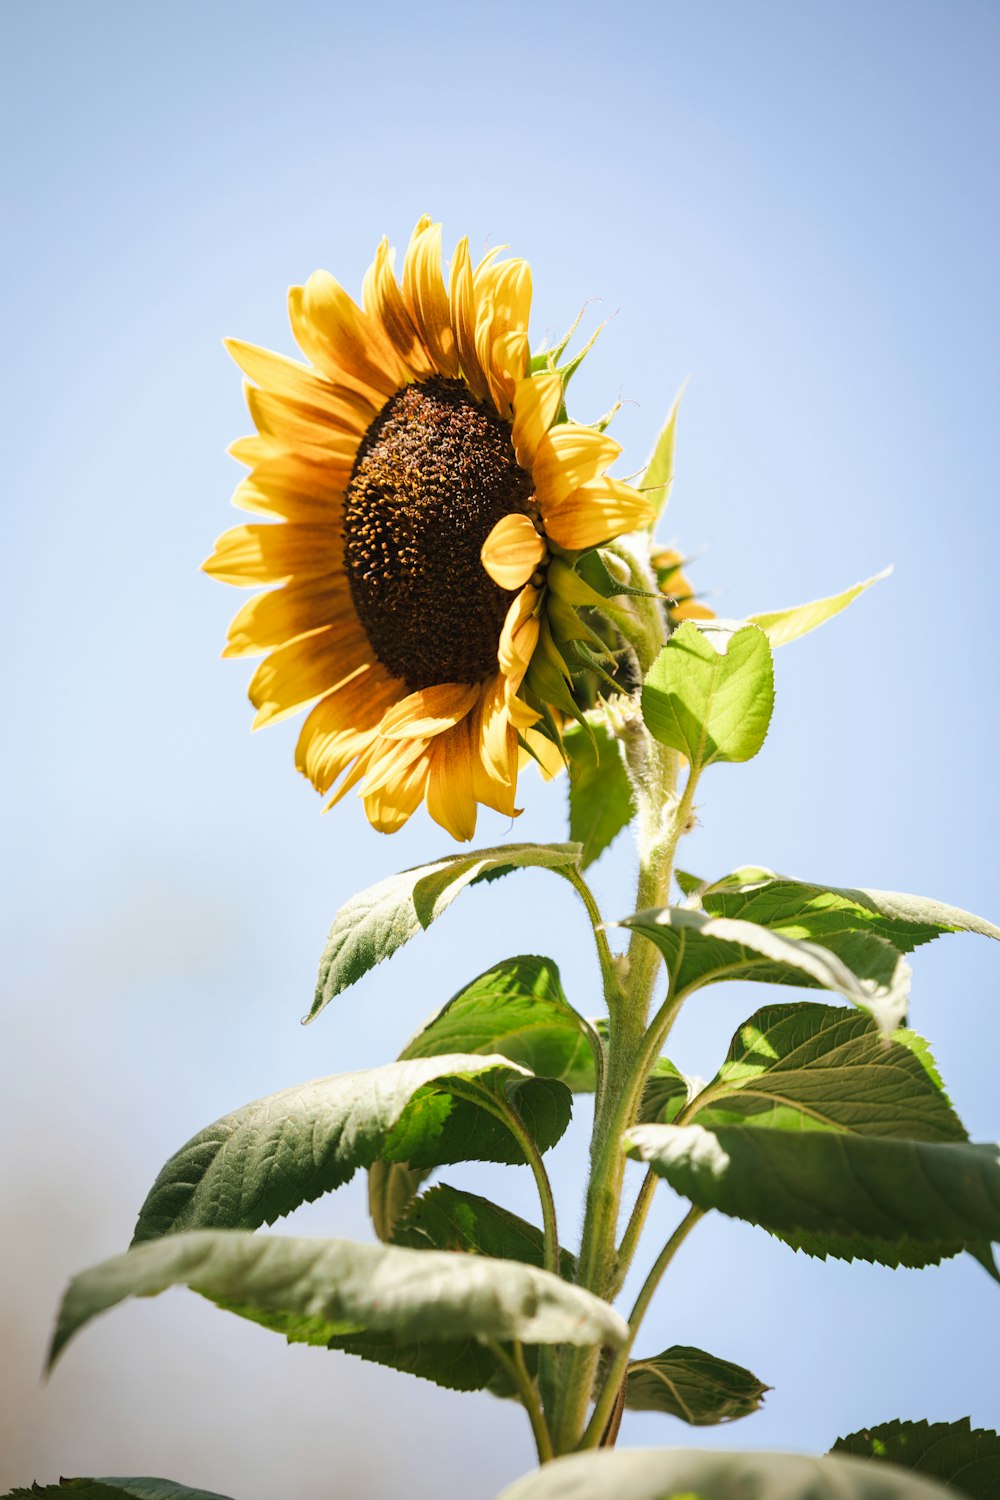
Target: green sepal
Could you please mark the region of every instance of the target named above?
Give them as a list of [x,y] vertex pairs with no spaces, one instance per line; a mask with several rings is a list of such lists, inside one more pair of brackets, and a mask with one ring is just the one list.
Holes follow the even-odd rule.
[[640,492],[653,496],[656,513],[650,524],[651,531],[668,503],[673,484],[675,468],[676,426],[680,404],[688,383],[685,379],[670,408],[667,419],[656,440],[653,450],[642,475],[635,486]]

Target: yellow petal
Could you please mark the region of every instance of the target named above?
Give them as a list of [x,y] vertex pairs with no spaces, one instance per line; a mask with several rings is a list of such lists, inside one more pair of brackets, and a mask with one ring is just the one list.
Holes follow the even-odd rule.
[[516,729],[522,731],[538,723],[542,716],[518,696],[520,681],[508,677],[505,681],[505,711],[510,722]]
[[388,740],[378,735],[368,756],[365,772],[360,789],[360,795],[365,797],[386,786],[398,775],[412,765],[427,752],[430,741],[424,739]]
[[289,522],[276,524],[256,523],[232,528],[216,540],[214,553],[201,567],[211,576],[238,586],[283,582],[294,576],[298,579],[340,573],[342,569],[342,546],[339,528],[321,525]]
[[272,394],[247,384],[244,389],[247,404],[259,434],[275,438],[283,446],[299,452],[304,448],[315,449],[339,465],[353,464],[363,433],[345,428],[338,419],[309,407]]
[[363,288],[363,302],[366,313],[380,322],[392,344],[415,379],[426,379],[435,373],[435,366],[423,344],[416,324],[407,307],[393,269],[393,252],[383,236],[372,265],[366,275]]
[[510,605],[503,626],[498,646],[498,663],[504,676],[519,685],[529,664],[539,636],[540,624],[535,612],[540,598],[540,590],[526,585]]
[[431,738],[448,729],[465,717],[475,705],[480,695],[480,687],[461,684],[440,684],[414,692],[393,706],[386,714],[379,727],[380,734],[387,739],[396,739],[420,737]]
[[[475,280],[477,315],[475,342],[478,361],[486,376],[493,399],[499,410],[506,414],[513,391],[512,382],[524,375],[527,358],[527,333],[531,296],[531,272],[527,261],[513,259],[494,266],[485,262],[477,269]],[[508,342],[507,335],[524,336]]]
[[403,296],[410,314],[437,369],[446,377],[455,378],[459,373],[459,359],[450,319],[449,297],[444,285],[441,268],[441,225],[432,223],[427,215],[418,221],[406,254],[403,275]]
[[310,276],[304,287],[293,287],[289,294],[289,312],[296,340],[312,362],[337,383],[345,383],[364,394],[370,392],[376,400],[389,397],[406,382],[406,369],[381,326],[358,307],[339,283],[326,271],[317,271]]
[[425,800],[427,810],[432,818],[458,841],[465,842],[474,837],[477,814],[477,805],[473,789],[472,762],[467,723],[464,721],[434,740]]
[[477,801],[508,817],[516,815],[515,801],[518,760],[518,743],[517,732],[506,714],[504,704],[504,680],[501,675],[483,687],[479,703],[470,719],[470,741],[472,764],[473,791]]
[[493,397],[498,410],[504,417],[509,416],[517,384],[526,374],[529,358],[528,340],[525,332],[506,333],[493,341],[492,358],[488,379]]
[[251,468],[255,479],[276,480],[283,479],[305,488],[310,492],[327,493],[333,486],[345,486],[350,477],[357,438],[343,439],[332,447],[301,441],[290,447],[286,442],[266,433],[239,438],[229,445],[228,454]]
[[295,761],[297,769],[308,778],[319,792],[326,793],[350,763],[370,747],[376,736],[378,722],[385,710],[398,694],[400,685],[376,662],[363,669],[317,703],[305,720],[296,746]]
[[337,579],[327,574],[256,595],[245,603],[231,622],[228,631],[228,643],[222,654],[226,657],[254,656],[324,627],[336,625],[343,627],[351,625],[356,617],[345,577],[341,574]]
[[529,728],[523,731],[525,740],[545,780],[549,781],[565,769],[565,761],[559,749],[548,736],[537,730]]
[[450,271],[450,319],[454,334],[462,373],[468,387],[477,399],[482,400],[487,394],[487,383],[476,352],[475,336],[477,320],[475,291],[467,238],[463,238],[456,248]]
[[250,512],[288,520],[312,522],[331,525],[339,522],[342,508],[342,493],[331,486],[328,494],[318,497],[298,491],[280,482],[262,483],[248,475],[237,487],[232,498],[233,505]]
[[481,550],[481,561],[490,578],[502,589],[513,591],[526,584],[547,555],[545,544],[529,517],[520,513],[511,513],[501,518],[492,529]]
[[583,485],[595,479],[617,458],[621,451],[620,445],[612,438],[591,428],[569,422],[560,424],[545,435],[538,444],[532,467],[539,504],[544,508],[546,502],[557,504]]
[[586,549],[614,537],[647,525],[654,518],[655,508],[649,500],[622,482],[604,476],[578,488],[564,500],[557,503],[540,502],[546,533],[559,546],[570,551]]
[[347,681],[362,668],[370,664],[371,648],[359,626],[351,633],[339,627],[331,627],[297,639],[274,651],[258,665],[247,691],[251,701],[258,710],[253,727],[258,728],[286,717]]
[[364,809],[370,823],[378,831],[388,834],[399,830],[420,805],[425,793],[429,772],[429,758],[425,756],[400,773],[383,788],[363,798]]
[[260,387],[277,395],[329,413],[331,417],[363,433],[377,414],[377,408],[359,394],[328,380],[310,366],[265,349],[234,339],[225,339],[225,346],[240,369]]
[[539,443],[555,421],[563,398],[562,378],[557,372],[551,371],[518,380],[515,385],[513,400],[513,442],[518,464],[530,472]]

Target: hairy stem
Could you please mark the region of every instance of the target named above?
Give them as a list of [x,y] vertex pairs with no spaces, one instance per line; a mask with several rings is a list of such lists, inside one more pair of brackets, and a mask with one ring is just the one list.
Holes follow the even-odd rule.
[[620,1291],[631,1264],[659,1180],[650,1167],[643,1180],[624,1233],[618,1249],[616,1271],[613,1284],[613,1291],[615,1295]]
[[536,1385],[529,1374],[525,1364],[521,1344],[514,1342],[512,1355],[499,1343],[493,1340],[486,1340],[487,1346],[510,1380],[528,1416],[540,1465],[554,1458],[552,1441],[539,1398]]
[[692,1206],[667,1242],[644,1281],[629,1318],[630,1338],[617,1353],[588,1425],[578,1446],[582,1449],[598,1446],[612,1417],[617,1400],[624,1399],[622,1390],[626,1377],[631,1350],[648,1307],[663,1275],[687,1236],[703,1215],[703,1209]]

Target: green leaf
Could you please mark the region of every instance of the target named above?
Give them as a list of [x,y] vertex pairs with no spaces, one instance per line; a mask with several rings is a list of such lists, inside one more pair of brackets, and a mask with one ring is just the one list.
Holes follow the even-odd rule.
[[505,1489],[496,1500],[947,1500],[949,1492],[932,1481],[894,1472],[890,1466],[871,1465],[848,1457],[810,1457],[794,1454],[750,1452],[712,1452],[699,1449],[619,1450],[580,1453],[557,1459]]
[[630,1362],[627,1369],[626,1407],[631,1410],[656,1411],[675,1416],[692,1426],[705,1426],[726,1423],[754,1413],[762,1404],[765,1393],[771,1389],[746,1369],[690,1346],[673,1346],[658,1355]]
[[[540,1229],[484,1198],[440,1183],[412,1202],[396,1225],[394,1243],[412,1248],[462,1251],[544,1267],[544,1237]],[[561,1275],[571,1281],[575,1273],[575,1256],[563,1249],[560,1253]]]
[[593,716],[587,720],[593,732],[593,746],[581,726],[573,725],[564,734],[564,741],[571,760],[571,775],[569,789],[570,837],[581,845],[581,868],[586,868],[596,860],[628,824],[632,814],[632,792],[627,772],[616,740],[603,717]]
[[526,1070],[502,1057],[451,1054],[395,1063],[362,1072],[337,1075],[290,1088],[242,1107],[197,1134],[164,1165],[140,1212],[133,1243],[189,1229],[223,1228],[252,1229],[278,1218],[347,1182],[359,1167],[368,1167],[379,1157],[425,1167],[461,1160],[523,1161],[523,1152],[502,1121],[476,1104],[476,1090],[489,1090],[489,1104],[511,1090],[519,1111],[543,1150],[555,1143],[568,1123],[572,1106],[569,1091],[551,1080],[533,1079]]
[[551,959],[523,954],[497,963],[452,997],[404,1048],[402,1059],[429,1057],[451,1052],[499,1054],[543,1077],[561,1080],[574,1090],[592,1091],[594,1072],[593,1049],[600,1045],[592,1026],[571,1007],[562,988],[558,967]]
[[874,934],[854,933],[842,956],[817,943],[794,938],[754,922],[714,916],[684,907],[668,907],[635,913],[618,924],[637,931],[658,947],[666,959],[674,996],[679,1000],[696,989],[728,979],[824,988],[839,993],[874,1016],[882,1030],[893,1030],[905,1016],[911,970],[890,945]]
[[647,1078],[640,1104],[638,1119],[641,1123],[672,1123],[688,1101],[690,1089],[694,1085],[665,1057],[659,1057]]
[[70,1284],[61,1307],[49,1357],[50,1368],[72,1336],[90,1320],[128,1297],[155,1295],[174,1285],[186,1285],[210,1299],[245,1309],[261,1309],[327,1326],[331,1335],[380,1331],[401,1342],[447,1342],[469,1338],[546,1343],[620,1345],[628,1339],[627,1324],[607,1303],[549,1273],[530,1266],[476,1256],[298,1237],[217,1230],[185,1233],[142,1244],[79,1275]]
[[877,574],[835,595],[822,598],[806,604],[777,611],[758,613],[748,616],[748,622],[756,625],[766,633],[773,648],[783,645],[816,629],[843,611],[870,587],[892,574],[891,564]]
[[797,939],[809,939],[829,946],[836,937],[861,932],[873,933],[889,941],[897,949],[906,953],[944,933],[964,931],[1000,939],[1000,927],[964,910],[923,897],[877,890],[829,887],[785,877],[755,867],[737,871],[705,889],[701,900],[706,910],[715,915],[749,921]]
[[578,866],[581,849],[572,844],[512,844],[484,850],[463,852],[391,877],[353,897],[336,914],[321,960],[315,997],[308,1019],[312,1019],[335,997],[438,918],[465,887],[483,877],[504,874],[519,868],[536,867],[558,870]]
[[396,1224],[429,1174],[429,1170],[410,1169],[405,1163],[377,1161],[368,1170],[368,1196],[369,1212],[376,1235],[384,1243],[391,1242]]
[[641,478],[637,481],[636,488],[650,497],[656,506],[656,515],[660,515],[668,503],[674,478],[675,462],[676,426],[680,403],[688,384],[685,379],[672,404],[667,419],[656,440],[650,457]]
[[809,1254],[847,1259],[861,1258],[886,1264],[924,1265],[954,1254],[980,1241],[1000,1239],[1000,1147],[962,1142],[906,1140],[819,1130],[793,1132],[752,1126],[641,1125],[625,1134],[627,1154],[645,1162],[691,1203],[763,1226]]
[[122,1496],[135,1500],[230,1500],[226,1496],[200,1489],[195,1489],[164,1479],[145,1477],[108,1477],[104,1478],[63,1478],[56,1484],[45,1485],[33,1484],[30,1489],[20,1488],[9,1491],[4,1500],[38,1499],[65,1500],[71,1494],[79,1500],[122,1500]]
[[867,1015],[840,1007],[801,1003],[763,1007],[737,1030],[722,1068],[691,1104],[689,1118],[708,1128],[744,1124],[783,1130],[838,1130],[859,1134],[931,1141],[966,1140],[966,1133],[946,1095],[926,1042],[914,1032],[901,1028],[886,1038]]
[[967,1418],[951,1423],[929,1423],[925,1421],[889,1421],[836,1440],[831,1453],[884,1462],[947,1484],[952,1490],[980,1500],[994,1500],[1000,1492],[1000,1436],[993,1430],[971,1428],[971,1421]]
[[655,738],[685,755],[696,773],[714,762],[744,762],[756,755],[763,744],[770,722],[774,698],[773,669],[767,636],[755,626],[745,626],[728,637],[718,632],[710,637],[688,620],[675,631],[648,673],[642,695],[643,718]]

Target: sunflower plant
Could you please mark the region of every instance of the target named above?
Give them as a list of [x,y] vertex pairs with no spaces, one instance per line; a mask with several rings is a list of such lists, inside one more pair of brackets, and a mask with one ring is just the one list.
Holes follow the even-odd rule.
[[[774,705],[773,650],[834,617],[877,580],[807,605],[723,621],[695,598],[681,555],[653,541],[673,481],[676,401],[645,469],[629,483],[609,474],[621,451],[603,421],[588,425],[568,416],[567,391],[584,351],[530,348],[531,273],[526,261],[492,252],[476,266],[463,239],[443,276],[440,225],[419,221],[398,275],[384,239],[365,278],[360,305],[325,271],[290,292],[291,325],[304,362],[232,341],[256,432],[231,450],[248,469],[234,500],[255,518],[223,534],[205,568],[216,579],[257,590],[234,616],[224,655],[261,657],[248,688],[259,725],[304,712],[294,762],[331,806],[354,791],[372,828],[390,834],[422,809],[456,842],[473,840],[480,804],[513,820],[522,773],[569,785],[569,840],[457,850],[354,896],[336,915],[322,954],[310,1019],[445,913],[466,888],[532,866],[572,886],[591,925],[601,1012],[588,1017],[566,997],[554,957],[514,953],[496,962],[443,1004],[428,974],[430,1016],[392,1062],[371,1070],[317,1079],[250,1103],[199,1131],[164,1164],[139,1212],[131,1249],[75,1278],[60,1309],[50,1360],[93,1317],[125,1299],[183,1285],[286,1339],[353,1354],[461,1392],[484,1392],[522,1405],[539,1463],[503,1500],[664,1500],[668,1497],[888,1500],[945,1494],[1000,1495],[1000,1438],[965,1425],[892,1420],[838,1440],[824,1457],[669,1448],[614,1452],[624,1412],[639,1409],[699,1428],[751,1417],[769,1389],[754,1373],[701,1348],[643,1346],[643,1319],[673,1261],[712,1211],[744,1219],[809,1256],[921,1268],[967,1252],[998,1280],[990,1244],[1000,1237],[1000,1153],[969,1141],[925,1042],[909,1025],[910,951],[946,932],[1000,933],[990,922],[932,899],[789,877],[760,866],[702,879],[676,863],[715,765],[748,762],[764,745]],[[708,1083],[685,1077],[669,1058],[670,1032],[682,1006],[727,979],[779,986],[734,1034]],[[373,1235],[367,1244],[260,1231],[366,1171]],[[588,1163],[580,1165],[581,1237],[570,1247],[561,1235],[545,1156],[589,1097],[593,1122]],[[431,1176],[454,1162],[526,1165],[538,1190],[537,1223]],[[632,914],[610,923],[588,885],[587,868],[629,826],[638,858]],[[71,1486],[98,1497],[205,1495],[166,1480],[78,1479]],[[650,1203],[663,1180],[681,1203],[674,1233],[637,1262]]]

